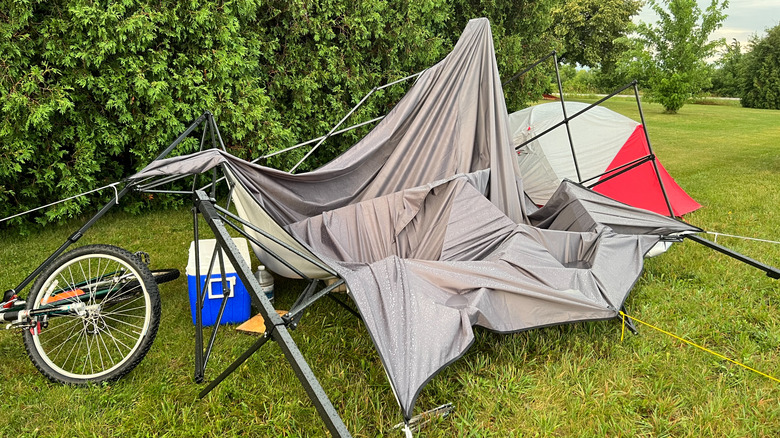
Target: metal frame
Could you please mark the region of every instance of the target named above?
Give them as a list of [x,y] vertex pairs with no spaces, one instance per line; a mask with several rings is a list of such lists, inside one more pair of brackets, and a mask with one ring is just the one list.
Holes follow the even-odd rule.
[[[558,65],[557,53],[553,51],[508,79],[504,84],[508,83],[517,79],[540,65],[545,61],[552,58],[554,65],[564,119],[515,147],[518,150],[533,141],[565,124],[578,181],[582,185],[591,181],[598,180],[586,186],[589,189],[651,161],[658,184],[661,189],[670,217],[676,219],[671,203],[661,177],[655,154],[653,150],[647,129],[636,80],[632,81],[570,116],[566,112],[563,90]],[[648,155],[644,156],[598,175],[589,178],[583,181],[579,169],[574,144],[571,134],[569,122],[579,116],[629,88],[633,88],[633,92],[640,118],[643,131],[648,149]],[[683,237],[717,251],[765,272],[768,277],[775,279],[780,279],[780,269],[764,264],[742,254],[696,235],[686,233]],[[636,333],[636,329],[630,319],[626,318],[624,323],[632,332]]]
[[[204,377],[227,301],[227,295],[223,296],[219,311],[207,345],[204,350],[204,329],[202,317],[206,284],[201,285],[199,234],[199,216],[203,216],[216,237],[218,242],[212,255],[206,278],[210,278],[216,261],[224,267],[223,251],[236,269],[238,276],[250,292],[253,303],[259,310],[266,322],[266,333],[198,394],[201,398],[210,392],[270,339],[277,341],[332,435],[346,437],[350,435],[328,398],[289,334],[288,329],[295,329],[299,323],[304,310],[326,295],[359,319],[360,313],[330,293],[345,282],[335,271],[320,261],[291,247],[265,231],[243,219],[217,204],[215,198],[217,184],[227,179],[224,175],[218,178],[214,168],[212,182],[196,190],[196,178],[193,178],[192,191],[164,190],[158,187],[190,177],[186,175],[152,178],[139,183],[136,190],[147,193],[182,194],[193,194],[193,235],[195,244],[196,286],[195,380],[200,383]],[[309,283],[286,315],[280,317],[262,290],[227,233],[226,225],[249,240]],[[256,158],[253,162],[317,142],[289,172],[293,173],[322,143],[331,137],[383,119],[382,116],[340,130],[336,130],[375,92],[420,76],[423,71],[371,89],[326,135]],[[248,228],[274,243],[304,259],[337,278],[335,282],[317,291],[320,280],[310,278],[289,262],[241,228]],[[211,138],[212,147],[220,146],[225,151],[224,144],[212,114],[207,111],[197,119],[168,147],[154,161],[163,159],[172,151],[200,125],[205,124],[200,143],[200,150],[204,149],[208,132]],[[224,269],[220,269],[223,290],[226,289]],[[210,188],[210,197],[205,191]]]
[[[331,291],[345,283],[334,270],[319,260],[292,247],[260,228],[241,218],[218,204],[215,198],[217,184],[226,179],[224,175],[218,178],[216,167],[212,173],[212,182],[198,190],[195,177],[193,178],[192,191],[162,190],[157,187],[189,177],[189,175],[153,178],[138,186],[137,191],[150,193],[191,194],[193,201],[192,209],[196,283],[195,341],[194,380],[199,383],[203,382],[227,303],[228,294],[224,294],[210,335],[203,323],[202,315],[208,283],[202,281],[200,257],[200,217],[205,220],[217,242],[204,278],[211,278],[214,268],[219,265],[223,290],[227,290],[224,268],[226,256],[236,270],[237,275],[249,292],[252,303],[265,320],[266,330],[260,339],[253,344],[198,394],[202,399],[271,339],[277,342],[332,436],[347,437],[351,436],[336,410],[292,338],[289,331],[296,328],[305,310],[324,296],[330,296]],[[228,232],[228,228],[240,234],[309,283],[289,312],[281,318],[265,294],[235,245]],[[264,238],[304,259],[337,278],[336,282],[319,290],[320,280],[310,278],[268,246],[247,232],[244,228],[250,229]],[[192,123],[155,161],[164,158],[200,125],[204,125],[199,149],[203,150],[209,136],[213,147],[219,144],[224,151],[224,144],[212,114],[207,112]],[[353,314],[358,314],[344,303],[335,299]]]
[[[237,275],[249,292],[253,304],[266,321],[266,332],[215,379],[208,384],[198,395],[202,398],[217,386],[269,340],[273,340],[278,344],[332,436],[352,437],[288,331],[296,327],[306,309],[344,283],[335,271],[320,261],[300,252],[215,203],[216,184],[224,178],[217,178],[216,168],[212,174],[211,193],[195,188],[197,179],[193,178],[193,191],[157,189],[162,185],[183,179],[189,176],[155,177],[140,181],[126,180],[123,188],[93,216],[13,289],[6,291],[3,296],[15,296],[29,285],[33,280],[123,198],[132,191],[150,193],[183,194],[192,195],[193,234],[195,243],[196,269],[195,371],[194,378],[197,383],[202,382],[214,346],[229,294],[224,294],[215,323],[204,350],[205,332],[202,317],[202,311],[208,282],[201,283],[199,240],[199,217],[202,216],[213,233],[217,243],[209,264],[207,277],[211,277],[215,265],[219,264],[223,290],[227,290],[226,277],[224,273],[225,257],[232,263]],[[228,233],[226,225],[242,234],[310,283],[284,318],[279,315],[265,294]],[[249,235],[236,223],[249,227],[263,236],[300,256],[338,278],[336,282],[318,291],[320,280],[309,278],[261,242]],[[212,114],[207,111],[192,122],[184,132],[153,161],[162,160],[199,127],[203,125],[200,147],[202,150],[209,137],[213,147],[220,146],[224,151],[224,144]],[[341,300],[331,297],[353,314],[359,317],[358,313]]]
[[709,248],[722,253],[739,261],[765,272],[767,276],[773,279],[780,279],[780,269],[767,265],[709,240],[697,235],[691,234],[687,234],[683,236],[690,240],[703,245]]
[[[534,136],[514,148],[518,150],[529,143],[565,124],[578,184],[608,175],[604,180],[600,180],[587,187],[592,188],[648,161],[651,162],[664,198],[670,217],[675,217],[670,201],[662,180],[647,130],[638,90],[637,80],[635,80],[616,90],[610,94],[569,117],[567,113],[556,51],[551,52],[505,82],[508,83],[520,77],[540,65],[548,59],[552,59],[555,71],[563,116],[563,120],[557,123],[539,134]],[[641,123],[648,148],[648,155],[632,162],[622,165],[616,169],[612,169],[583,181],[578,163],[574,144],[569,123],[570,121],[629,88],[633,88]],[[622,170],[617,170],[630,165],[631,166]]]
[[[216,251],[221,255],[223,250],[227,258],[236,270],[237,275],[250,292],[250,296],[254,305],[266,321],[266,333],[198,394],[201,398],[205,396],[269,340],[275,341],[280,347],[329,431],[333,436],[344,437],[351,436],[333,405],[292,338],[288,330],[291,320],[286,321],[279,316],[274,307],[262,291],[261,287],[243,258],[224,225],[224,217],[220,215],[215,205],[216,201],[201,190],[196,190],[193,212],[195,216],[202,215],[217,240]],[[212,337],[206,352],[202,352],[202,334],[203,328],[200,316],[205,289],[201,289],[198,281],[197,303],[200,307],[197,312],[196,331],[200,336],[196,337],[196,350],[196,379],[199,371],[202,378],[220,322],[226,301],[226,293],[212,332]],[[296,315],[318,298],[312,298],[296,308]],[[319,292],[318,297],[328,293],[339,284],[335,284]],[[316,285],[314,280],[306,290],[311,292]],[[197,369],[198,365],[202,365],[201,370]],[[197,267],[200,260],[196,260]],[[223,283],[225,278],[222,273]]]
[[[556,75],[557,85],[559,91],[561,106],[564,118],[563,123],[566,127],[569,144],[575,169],[577,176],[577,182],[583,182],[580,171],[569,124],[570,119],[567,115],[564,98],[558,63],[557,52],[552,50],[552,52],[538,60],[520,72],[501,84],[503,85],[518,79],[538,66],[548,59],[552,59]],[[560,124],[558,124],[548,130],[517,147],[516,150],[533,140],[560,126]]]
[[[420,76],[425,70],[422,71],[381,86],[372,88],[351,110],[324,136],[319,138],[317,143],[307,152],[303,158],[299,161],[290,169],[289,173],[293,173],[323,142],[336,133],[334,132],[375,92],[389,87],[413,78]],[[371,120],[355,126],[353,128],[382,119],[384,116]],[[300,145],[293,146],[293,148],[307,144],[317,140],[315,139]],[[347,130],[342,130],[343,132]]]

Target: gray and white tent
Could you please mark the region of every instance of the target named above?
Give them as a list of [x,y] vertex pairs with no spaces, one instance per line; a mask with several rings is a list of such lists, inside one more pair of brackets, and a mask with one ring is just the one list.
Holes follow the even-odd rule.
[[[513,146],[517,147],[518,160],[526,194],[538,205],[545,205],[562,181],[566,179],[598,182],[594,190],[616,200],[661,214],[668,214],[670,206],[675,216],[682,216],[701,207],[672,178],[656,157],[653,162],[647,161],[626,172],[618,174],[619,170],[628,164],[647,156],[652,155],[644,128],[640,123],[602,106],[591,106],[584,103],[567,101],[565,105],[567,115],[576,115],[563,127],[564,114],[562,104],[554,102],[535,105],[513,113],[509,115],[510,134]],[[577,162],[573,160],[572,147],[576,148]]]
[[[565,180],[542,209],[537,209],[524,195],[522,178],[511,142],[507,114],[488,20],[471,20],[450,55],[423,73],[402,100],[365,138],[337,158],[315,171],[296,175],[246,162],[218,149],[156,161],[132,178],[136,180],[156,176],[201,173],[220,165],[234,186],[232,193],[239,215],[274,237],[246,228],[261,245],[253,245],[258,257],[280,275],[322,278],[335,276],[343,278],[376,347],[405,419],[411,418],[418,393],[432,377],[466,352],[474,339],[474,325],[503,334],[570,322],[615,318],[641,272],[645,253],[663,238],[701,230],[674,219],[625,205]],[[270,256],[268,249],[285,259],[285,264]]]

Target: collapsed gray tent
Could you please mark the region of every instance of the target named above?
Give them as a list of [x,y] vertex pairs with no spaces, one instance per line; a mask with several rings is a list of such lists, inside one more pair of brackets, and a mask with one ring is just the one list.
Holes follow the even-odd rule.
[[[312,172],[294,175],[243,161],[218,149],[157,161],[132,178],[139,179],[154,176],[199,173],[220,165],[236,185],[235,196],[240,214],[315,255],[344,278],[380,356],[405,418],[410,419],[418,392],[441,369],[464,354],[474,339],[473,325],[504,333],[570,322],[614,318],[642,270],[643,257],[663,236],[701,231],[682,222],[621,204],[566,180],[543,209],[537,210],[524,196],[521,177],[510,140],[506,108],[494,54],[492,37],[487,19],[471,20],[454,49],[445,59],[422,74],[415,85],[370,134],[335,160]],[[262,262],[273,263],[261,249],[254,248]]]

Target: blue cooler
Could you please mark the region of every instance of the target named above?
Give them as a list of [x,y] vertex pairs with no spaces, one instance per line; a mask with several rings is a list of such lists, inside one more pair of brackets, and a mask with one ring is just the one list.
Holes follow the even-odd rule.
[[[228,298],[221,324],[240,323],[250,319],[250,296],[246,288],[238,277],[234,268],[223,251],[226,281],[228,288]],[[212,325],[216,322],[224,293],[222,286],[219,263],[219,259],[217,256],[204,296],[204,301],[202,315],[202,322],[204,326]],[[196,292],[197,288],[195,262],[195,241],[190,244],[188,262],[186,270],[192,319],[194,325],[196,322]],[[205,281],[212,255],[216,246],[216,239],[206,239],[199,242],[200,262],[201,288]],[[243,238],[234,238],[233,240],[247,264],[251,267],[247,241]]]

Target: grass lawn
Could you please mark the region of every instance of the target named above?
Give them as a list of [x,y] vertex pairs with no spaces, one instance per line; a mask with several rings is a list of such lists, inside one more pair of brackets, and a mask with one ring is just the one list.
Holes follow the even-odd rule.
[[[472,350],[429,383],[416,405],[419,412],[451,401],[455,406],[454,415],[418,436],[442,437],[573,436],[780,436],[780,384],[640,326],[640,336],[628,335],[622,343],[617,320],[539,329],[515,335],[497,335],[478,329]],[[193,383],[193,334],[185,278],[161,286],[163,313],[159,334],[148,356],[132,373],[116,383],[80,388],[52,385],[29,363],[19,333],[0,331],[0,436],[323,436],[327,432],[277,346],[268,344],[204,400],[195,399],[203,385]],[[659,105],[645,104],[645,114],[654,148],[668,171],[704,208],[685,217],[689,222],[712,231],[780,240],[780,111],[752,110],[733,106],[687,105],[676,115],[665,115]],[[627,301],[628,313],[780,378],[780,284],[760,272],[693,243],[676,244],[666,255],[646,261],[646,270]],[[402,419],[378,357],[362,324],[327,299],[311,307],[293,335],[353,435],[363,437],[402,435],[390,427]],[[191,232],[189,209],[132,216],[116,213],[100,221],[78,244],[107,243],[151,253],[153,268],[177,267],[184,272]],[[67,226],[49,226],[30,237],[2,234],[0,283],[4,289],[15,285],[79,225],[79,220]],[[207,379],[212,378],[255,339],[229,330],[221,331],[219,346],[207,370]],[[720,239],[722,243],[775,266],[780,265],[780,245]],[[291,305],[300,282],[277,280],[277,299],[279,308]],[[618,99],[605,105],[636,119],[635,103]]]

